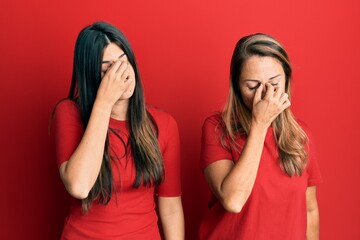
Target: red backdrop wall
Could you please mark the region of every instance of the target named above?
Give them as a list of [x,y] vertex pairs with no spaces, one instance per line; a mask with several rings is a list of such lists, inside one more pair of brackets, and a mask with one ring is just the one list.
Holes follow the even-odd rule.
[[0,239],[58,239],[67,209],[68,198],[59,178],[47,131],[47,126],[52,108],[59,99],[66,96],[71,77],[72,57],[75,40],[78,33],[84,26],[98,20],[110,21],[123,30],[133,45],[145,86],[147,101],[170,112],[177,120],[180,130],[182,149],[182,179],[187,239],[195,239],[198,226],[209,192],[199,168],[201,126],[205,117],[214,111],[221,109],[226,99],[228,84],[229,64],[234,45],[241,36],[256,32],[266,32],[280,39],[289,52],[294,68],[294,91],[292,108],[298,117],[308,123],[317,141],[318,157],[324,180],[323,184],[317,188],[321,214],[321,239],[360,239],[360,188],[359,159],[360,114],[359,107],[360,5],[358,0],[337,1],[333,0],[305,1],[279,0],[269,1],[195,1],[191,0],[173,1],[78,1],[13,0],[0,2],[1,87],[0,92],[1,173],[0,178]]

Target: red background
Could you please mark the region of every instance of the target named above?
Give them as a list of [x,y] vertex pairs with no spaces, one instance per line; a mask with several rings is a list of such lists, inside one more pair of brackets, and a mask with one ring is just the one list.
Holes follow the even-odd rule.
[[1,116],[0,233],[0,239],[57,239],[61,231],[63,220],[67,210],[68,198],[59,178],[47,131],[47,126],[52,108],[59,99],[66,96],[70,84],[73,49],[77,34],[83,27],[97,20],[106,20],[116,25],[125,32],[133,46],[144,82],[147,101],[170,112],[177,120],[180,130],[182,146],[182,161],[183,206],[185,210],[187,239],[195,239],[202,212],[206,206],[208,190],[198,165],[199,161],[201,126],[205,117],[223,106],[227,95],[230,58],[235,44],[240,37],[255,32],[264,32],[275,36],[284,44],[290,55],[294,70],[293,110],[298,117],[308,123],[317,142],[318,156],[324,182],[317,190],[321,214],[321,239],[360,239],[360,162],[359,148],[360,124],[359,101],[360,5],[358,0],[336,1],[332,0],[304,1],[281,0],[265,1],[196,1],[192,0],[172,1],[77,1],[13,0],[0,2],[0,31],[1,65],[0,112]]

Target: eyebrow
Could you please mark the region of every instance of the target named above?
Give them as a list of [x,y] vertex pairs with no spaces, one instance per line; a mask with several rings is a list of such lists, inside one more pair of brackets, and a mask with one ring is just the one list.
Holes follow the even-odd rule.
[[[109,60],[107,61],[102,61],[102,65],[103,64],[111,63],[112,61],[113,60]],[[122,53],[117,59],[118,59],[122,58],[125,54],[126,53]]]
[[268,79],[271,80],[272,80],[282,75],[280,74],[277,75],[270,78]]
[[[259,80],[251,79],[245,79],[244,82],[249,82],[247,81],[254,82],[259,82]],[[276,78],[281,76],[281,74],[279,74],[274,76],[270,78],[269,77],[269,81],[270,81]]]

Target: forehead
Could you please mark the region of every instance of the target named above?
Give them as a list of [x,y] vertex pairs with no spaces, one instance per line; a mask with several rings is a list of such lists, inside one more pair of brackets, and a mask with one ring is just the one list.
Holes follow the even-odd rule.
[[276,75],[280,74],[284,75],[284,71],[282,65],[279,60],[275,58],[266,56],[267,57],[257,56],[252,56],[245,60],[241,70],[241,74],[240,78],[243,79],[249,79],[260,80],[264,78],[268,79]]
[[103,61],[109,61],[116,60],[120,55],[124,53],[124,52],[119,46],[114,43],[110,43],[107,47],[105,47],[103,54]]

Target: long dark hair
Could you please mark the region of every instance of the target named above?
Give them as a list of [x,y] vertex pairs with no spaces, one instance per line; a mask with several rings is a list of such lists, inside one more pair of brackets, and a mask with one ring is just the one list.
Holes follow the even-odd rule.
[[[246,106],[244,102],[240,91],[239,80],[243,66],[246,60],[253,56],[270,57],[277,59],[282,65],[285,75],[285,91],[291,98],[291,80],[292,70],[288,55],[282,45],[274,37],[261,33],[245,36],[239,40],[234,50],[231,62],[230,71],[230,84],[228,100],[226,105],[222,114],[223,121],[225,125],[222,140],[224,147],[225,145],[224,137],[229,136],[231,145],[236,148],[236,135],[249,134],[252,116],[251,112]],[[275,137],[277,142],[279,153],[280,164],[285,173],[290,176],[301,175],[306,165],[308,155],[306,149],[306,144],[308,141],[306,134],[297,122],[289,107],[277,116],[272,125]]]
[[[133,94],[129,101],[129,105],[127,115],[130,129],[129,142],[131,151],[133,155],[136,169],[136,177],[133,187],[137,188],[142,184],[145,186],[158,185],[161,183],[164,174],[162,157],[157,139],[158,131],[156,123],[150,114],[146,109],[143,91],[139,73],[134,54],[128,41],[122,32],[114,26],[105,22],[97,22],[81,30],[79,34],[75,46],[73,67],[72,80],[68,98],[76,102],[79,107],[82,121],[85,129],[87,126],[96,96],[101,80],[101,66],[104,48],[111,43],[118,45],[124,52],[133,68],[135,73],[136,86]],[[91,207],[91,203],[96,199],[102,204],[106,205],[110,200],[114,187],[112,175],[111,162],[112,159],[109,152],[109,136],[107,136],[101,168],[98,177],[87,198],[82,200],[83,211],[86,212]],[[109,130],[117,135],[126,146],[125,141],[117,134],[110,127]]]

